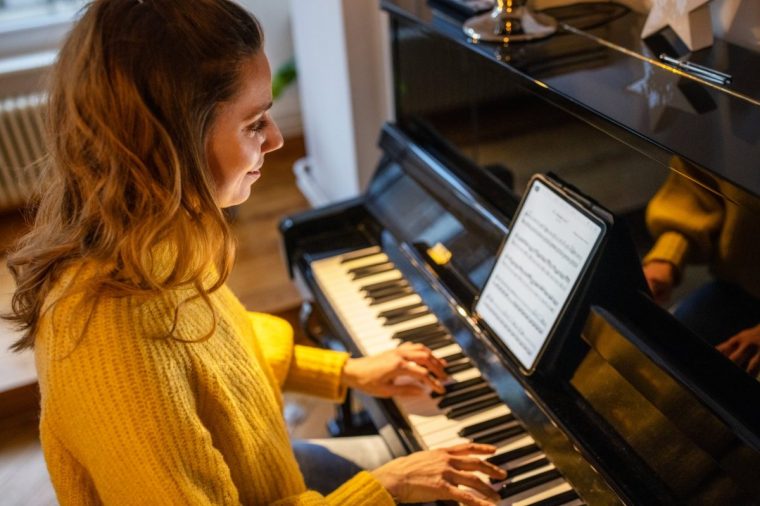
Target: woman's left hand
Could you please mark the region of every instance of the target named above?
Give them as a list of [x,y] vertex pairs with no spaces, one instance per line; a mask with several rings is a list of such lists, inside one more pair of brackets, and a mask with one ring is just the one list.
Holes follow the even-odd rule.
[[[426,386],[438,392],[443,393],[444,389],[441,381],[447,378],[444,368],[446,363],[433,355],[431,350],[422,344],[404,343],[395,349],[376,355],[360,358],[350,358],[344,365],[341,382],[348,387],[357,389],[376,397],[388,397],[396,395],[417,395],[424,392]],[[396,378],[405,376],[414,379],[417,384],[402,383],[396,384]]]
[[717,350],[734,362],[740,367],[746,370],[750,375],[755,376],[760,372],[760,325],[742,331],[717,346]]

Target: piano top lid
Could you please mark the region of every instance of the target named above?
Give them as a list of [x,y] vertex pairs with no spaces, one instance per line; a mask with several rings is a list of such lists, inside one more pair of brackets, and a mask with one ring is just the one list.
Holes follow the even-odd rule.
[[[713,46],[689,55],[689,60],[732,75],[733,81],[723,89],[680,76],[657,64],[657,54],[674,50],[663,35],[649,38],[646,43],[639,36],[646,17],[613,4],[578,4],[611,6],[607,23],[584,29],[585,35],[577,33],[559,33],[545,40],[506,47],[489,43],[471,43],[461,29],[463,19],[445,8],[445,2],[438,0],[381,0],[382,7],[393,15],[410,21],[462,45],[505,68],[514,81],[665,165],[675,155],[756,197],[760,196],[760,81],[757,77],[760,60],[759,54],[716,38]],[[583,28],[583,23],[570,20],[574,5],[546,10],[563,22]]]

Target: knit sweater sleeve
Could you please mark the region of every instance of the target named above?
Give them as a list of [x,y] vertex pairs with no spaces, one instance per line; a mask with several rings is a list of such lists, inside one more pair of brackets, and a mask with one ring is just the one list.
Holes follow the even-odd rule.
[[396,504],[386,489],[369,473],[365,471],[359,473],[325,498],[313,490],[293,497],[288,497],[274,503],[277,506],[322,506],[326,504],[333,505],[370,506],[392,506]]
[[[54,311],[54,325],[44,324],[36,348],[36,357],[43,397],[41,432],[52,480],[62,504],[142,504],[148,497],[153,504],[239,504],[239,496],[227,464],[198,413],[188,346],[170,339],[141,334],[135,330],[141,324],[123,300],[98,304],[81,336],[67,335],[66,329],[81,328],[82,313],[62,302]],[[59,442],[66,441],[65,449]]]
[[348,354],[309,346],[294,345],[293,330],[288,322],[280,318],[263,313],[249,312],[256,340],[266,360],[272,368],[276,378],[282,388],[318,396],[340,402],[345,397],[346,389],[340,382],[343,367],[348,358]]
[[722,200],[711,192],[677,173],[672,173],[648,205],[646,215],[647,226],[657,242],[644,259],[645,264],[654,260],[668,261],[681,271],[686,261],[704,262],[709,260],[714,251],[716,241],[723,223],[725,213]]

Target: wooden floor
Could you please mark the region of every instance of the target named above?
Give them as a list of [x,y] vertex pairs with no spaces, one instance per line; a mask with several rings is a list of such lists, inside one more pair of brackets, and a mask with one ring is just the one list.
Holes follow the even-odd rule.
[[[236,265],[227,283],[248,309],[278,314],[292,321],[296,319],[300,298],[288,277],[281,251],[278,223],[286,215],[308,208],[308,204],[296,187],[292,169],[293,163],[305,154],[302,138],[287,141],[283,149],[267,156],[262,177],[254,186],[251,198],[237,209],[232,225],[239,244]],[[0,323],[0,506],[52,505],[56,503],[39,445],[37,427],[35,375],[31,353],[10,354],[6,348],[17,336],[5,323]],[[0,254],[4,254],[16,238],[23,233],[27,225],[21,212],[0,216]],[[304,401],[308,410],[317,412],[317,422],[313,419],[300,428],[296,435],[303,437],[320,437],[324,431],[324,421],[332,411],[329,405]],[[9,307],[13,284],[2,257],[0,269],[0,311],[5,312]],[[294,403],[290,415],[297,422],[303,422],[303,416]]]

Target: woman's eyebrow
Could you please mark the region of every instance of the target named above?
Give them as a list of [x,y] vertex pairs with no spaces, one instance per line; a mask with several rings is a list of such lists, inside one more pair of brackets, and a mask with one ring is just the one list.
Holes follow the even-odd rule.
[[269,102],[263,105],[254,107],[250,113],[246,115],[244,120],[247,121],[251,120],[255,117],[270,109],[273,105],[273,101],[269,101]]

